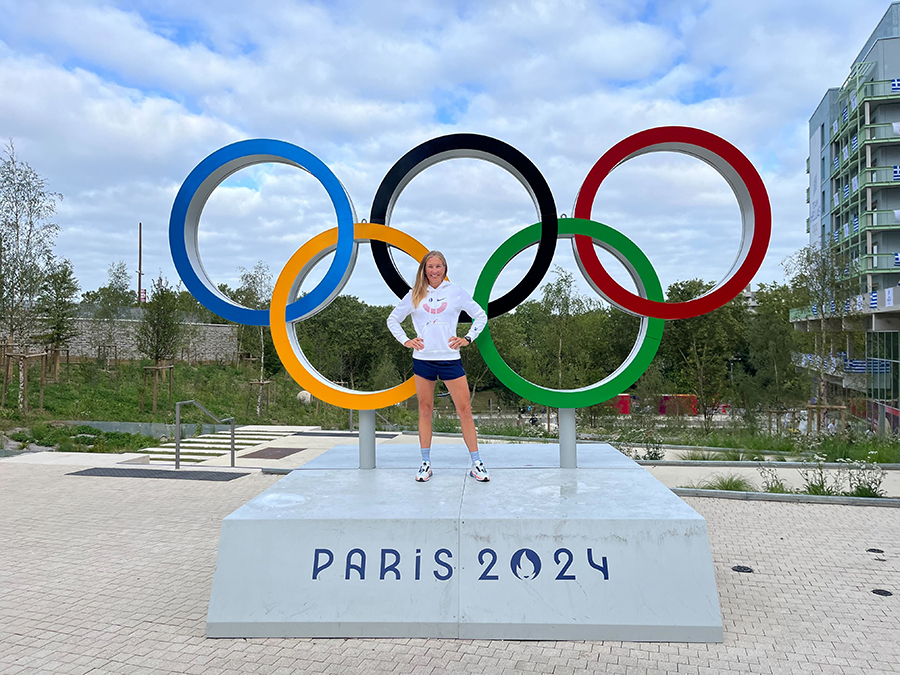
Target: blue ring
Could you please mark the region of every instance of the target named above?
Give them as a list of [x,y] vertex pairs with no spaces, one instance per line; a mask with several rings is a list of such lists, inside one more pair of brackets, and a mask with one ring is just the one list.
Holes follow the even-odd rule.
[[342,184],[324,163],[306,150],[287,142],[269,139],[251,139],[234,143],[217,150],[199,163],[186,178],[175,199],[170,217],[169,232],[170,247],[176,269],[189,292],[207,309],[227,320],[244,325],[265,326],[269,324],[269,310],[247,308],[221,295],[207,275],[200,260],[197,237],[200,215],[205,204],[214,189],[232,173],[255,164],[270,162],[286,163],[304,169],[316,178],[327,191],[336,212],[338,236],[334,258],[326,274],[315,288],[289,305],[286,312],[288,321],[295,321],[313,313],[329,301],[342,285],[354,258],[354,219],[352,206]]

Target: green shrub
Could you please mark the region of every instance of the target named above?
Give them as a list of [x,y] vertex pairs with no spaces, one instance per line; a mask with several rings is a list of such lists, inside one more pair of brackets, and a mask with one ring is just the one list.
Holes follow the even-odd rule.
[[788,494],[794,491],[786,485],[778,475],[777,469],[765,466],[761,466],[757,469],[760,474],[763,484],[763,491],[769,493]]
[[843,479],[839,473],[831,474],[823,467],[826,457],[815,453],[811,461],[805,461],[805,466],[799,470],[804,485],[802,492],[812,495],[830,496],[841,495]]
[[719,490],[749,492],[755,492],[757,489],[753,482],[746,478],[735,474],[717,474],[698,484],[698,489]]
[[44,439],[55,430],[50,425],[44,422],[39,422],[31,426],[30,432],[33,439],[39,444],[44,445]]
[[686,461],[712,461],[718,459],[717,453],[710,451],[697,449],[699,450],[693,450],[681,452],[678,455],[679,459]]
[[460,430],[460,426],[458,420],[451,418],[435,417],[432,424],[433,431],[443,433],[458,433]]

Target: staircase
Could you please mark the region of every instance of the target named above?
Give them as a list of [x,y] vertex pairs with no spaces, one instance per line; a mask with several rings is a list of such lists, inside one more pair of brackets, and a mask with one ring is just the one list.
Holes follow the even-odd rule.
[[[231,447],[229,430],[181,439],[181,463],[198,463],[229,455]],[[235,428],[235,449],[238,454],[246,450],[253,450],[275,440],[302,432],[320,430],[318,426],[286,426],[249,425]],[[146,448],[138,452],[149,455],[151,464],[171,464],[175,462],[175,443],[173,439],[162,444],[158,447]]]

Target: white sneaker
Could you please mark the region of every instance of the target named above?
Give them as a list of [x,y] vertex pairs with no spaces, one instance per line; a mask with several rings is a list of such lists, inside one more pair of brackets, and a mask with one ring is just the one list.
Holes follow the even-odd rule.
[[480,482],[490,482],[490,477],[482,461],[478,460],[471,468],[470,471],[470,475]]
[[432,470],[429,462],[425,461],[424,460],[416,475],[414,479],[418,482],[425,482],[429,480],[432,476]]

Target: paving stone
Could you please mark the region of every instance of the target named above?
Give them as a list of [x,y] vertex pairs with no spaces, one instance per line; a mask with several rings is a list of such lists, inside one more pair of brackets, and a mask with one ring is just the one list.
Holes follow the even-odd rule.
[[[199,675],[246,673],[459,673],[729,673],[900,673],[900,509],[687,498],[687,502],[706,518],[725,627],[724,644],[400,639],[300,639],[209,640],[203,634],[221,519],[279,479],[256,472],[232,482],[156,481],[127,478],[81,478],[68,476],[66,467],[0,463],[0,664],[0,673],[19,673],[188,673]],[[754,574],[737,574],[730,569],[738,563],[754,567]],[[875,561],[866,548],[883,548],[886,561]],[[886,598],[871,594],[872,588],[889,588],[896,595]]]

